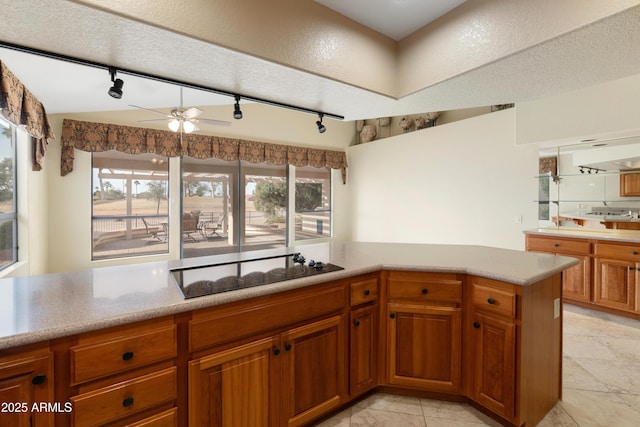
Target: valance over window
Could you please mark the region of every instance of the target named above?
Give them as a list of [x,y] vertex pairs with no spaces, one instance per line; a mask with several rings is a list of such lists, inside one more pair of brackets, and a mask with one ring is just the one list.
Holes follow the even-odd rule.
[[64,119],[61,140],[61,176],[68,175],[73,169],[74,149],[91,152],[100,152],[114,150],[130,154],[150,153],[170,157],[185,155],[199,159],[214,158],[229,161],[245,160],[254,163],[266,162],[270,164],[281,165],[289,164],[300,167],[304,166],[323,167],[342,170],[343,183],[345,182],[347,162],[345,152],[266,143],[231,138],[194,134],[182,134],[182,144],[180,134],[168,131],[100,123],[87,122]]
[[28,134],[32,136],[33,145],[32,150],[32,169],[37,171],[42,169],[41,163],[44,157],[49,139],[55,138],[43,105],[20,81],[6,66],[1,60],[0,62],[0,114],[14,125],[22,127]]

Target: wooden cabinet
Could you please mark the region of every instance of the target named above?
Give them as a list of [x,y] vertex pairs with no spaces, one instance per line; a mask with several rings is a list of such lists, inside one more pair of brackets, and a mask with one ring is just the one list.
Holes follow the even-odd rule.
[[640,272],[640,246],[617,243],[599,243],[596,246],[595,271],[595,292],[594,299],[597,304],[607,307],[630,312],[637,312],[640,308],[640,304],[636,301],[639,293],[638,287]]
[[395,385],[414,387],[425,390],[441,392],[458,392],[460,388],[461,374],[461,329],[462,313],[460,305],[462,301],[462,281],[454,274],[391,272],[388,279],[387,330],[387,367],[388,383]]
[[352,398],[374,388],[378,382],[378,336],[379,332],[378,321],[378,307],[379,279],[377,274],[371,276],[363,277],[357,280],[351,281],[349,285],[351,310],[350,314],[349,339],[349,393]]
[[640,173],[620,173],[620,197],[636,197],[640,196]]
[[[27,351],[0,357],[0,402],[2,406],[0,413],[0,426],[28,427],[44,427],[54,425],[53,413],[57,410],[68,410],[64,406],[56,408],[54,398],[52,358],[47,348],[40,351],[31,352]],[[41,405],[46,405],[43,409]]]
[[558,274],[531,285],[519,286],[484,278],[469,276],[466,289],[465,316],[466,331],[465,338],[466,351],[464,361],[469,376],[464,384],[468,397],[514,425],[536,425],[557,402],[561,396],[562,337],[561,312],[561,278]]
[[346,374],[347,358],[344,319],[344,315],[339,315],[290,330],[282,335],[284,354],[282,361],[283,397],[284,418],[286,426],[297,426],[302,425],[337,407],[346,400]]
[[512,319],[505,318],[493,315],[488,312],[484,313],[480,310],[475,310],[472,317],[474,330],[473,335],[472,346],[474,358],[473,363],[473,379],[472,398],[487,408],[507,418],[515,417],[516,356],[516,327]]
[[592,265],[593,242],[589,240],[560,237],[541,236],[527,235],[526,242],[526,250],[574,257],[579,259],[580,263],[568,269],[563,272],[563,298],[568,301],[574,301],[589,302],[592,298],[592,277],[591,279]]
[[[347,376],[348,362],[346,300],[349,294],[344,281],[204,310],[194,313],[189,324],[189,346],[192,351],[197,350],[198,357],[189,363],[189,426],[292,426],[303,425],[337,407],[347,400]],[[241,341],[238,346],[228,342],[229,336]],[[213,344],[225,348],[218,352]]]
[[75,427],[120,424],[143,423],[139,425],[177,425],[177,411],[171,412],[177,406],[178,392],[178,371],[174,361],[178,354],[177,343],[177,329],[172,317],[82,334],[73,340],[68,352],[61,352],[68,360],[69,384],[71,388],[68,399],[73,406],[69,420],[63,421]]
[[278,425],[277,395],[278,387],[278,368],[274,359],[280,354],[277,337],[270,337],[197,359],[189,363],[189,426],[257,426]]

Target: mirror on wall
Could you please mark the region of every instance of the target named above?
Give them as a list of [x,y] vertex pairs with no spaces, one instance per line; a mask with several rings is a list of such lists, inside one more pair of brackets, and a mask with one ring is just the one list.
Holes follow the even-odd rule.
[[607,140],[585,141],[579,144],[544,149],[540,151],[538,183],[539,194],[537,199],[539,215],[539,227],[581,230],[630,233],[640,235],[640,136]]

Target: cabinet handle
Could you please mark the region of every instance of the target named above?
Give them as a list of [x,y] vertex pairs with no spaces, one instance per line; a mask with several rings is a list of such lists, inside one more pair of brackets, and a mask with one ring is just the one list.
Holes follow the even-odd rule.
[[276,356],[278,356],[280,353],[280,349],[278,348],[274,348],[273,350],[273,354]]
[[359,320],[355,320],[353,323],[355,327],[359,327],[360,325],[360,324]]
[[633,271],[636,269],[634,267],[630,266],[628,268],[629,271]]
[[35,385],[39,385],[43,384],[46,380],[46,375],[42,374],[38,375],[35,375],[32,380],[32,384]]
[[390,316],[391,319],[394,319],[396,317],[395,313],[391,313]]
[[480,328],[480,323],[478,322],[473,322],[473,327],[477,329]]
[[133,397],[128,397],[123,400],[122,405],[124,407],[129,407],[133,405],[134,404],[134,400]]
[[122,354],[122,360],[124,361],[128,361],[134,358],[134,353],[130,351],[128,351]]
[[428,289],[424,288],[421,290],[422,295],[423,294],[424,295],[428,293]]
[[558,247],[561,245],[558,243],[554,243],[553,247],[554,245],[554,247]]
[[632,254],[634,255],[638,255],[638,251],[633,251]]
[[369,291],[368,289],[364,291],[364,295],[367,296],[371,295],[370,294],[370,289]]
[[488,303],[493,305],[493,303],[494,305],[496,301],[492,298],[490,296],[487,300]]
[[292,347],[291,344],[286,344],[285,347],[285,351],[287,351],[287,352],[291,350]]

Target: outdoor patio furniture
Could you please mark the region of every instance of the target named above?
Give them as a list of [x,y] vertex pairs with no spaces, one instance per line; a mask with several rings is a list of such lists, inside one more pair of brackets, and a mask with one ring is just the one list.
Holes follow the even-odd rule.
[[189,239],[194,242],[197,241],[193,235],[195,233],[201,232],[198,223],[199,219],[199,215],[194,215],[187,213],[183,215],[182,231],[183,235],[183,240],[185,241]]
[[[156,226],[150,226],[144,217],[141,218],[146,230],[146,233],[156,239],[160,242],[166,242],[167,238],[167,227],[166,223],[162,223],[160,227]],[[151,241],[146,242],[151,244]]]
[[217,231],[221,230],[223,226],[224,219],[226,218],[226,214],[222,214],[217,218],[212,219],[214,220],[209,221],[205,221],[201,223],[200,227],[200,231],[203,236],[208,239],[212,239],[216,236],[218,237],[222,237]]

